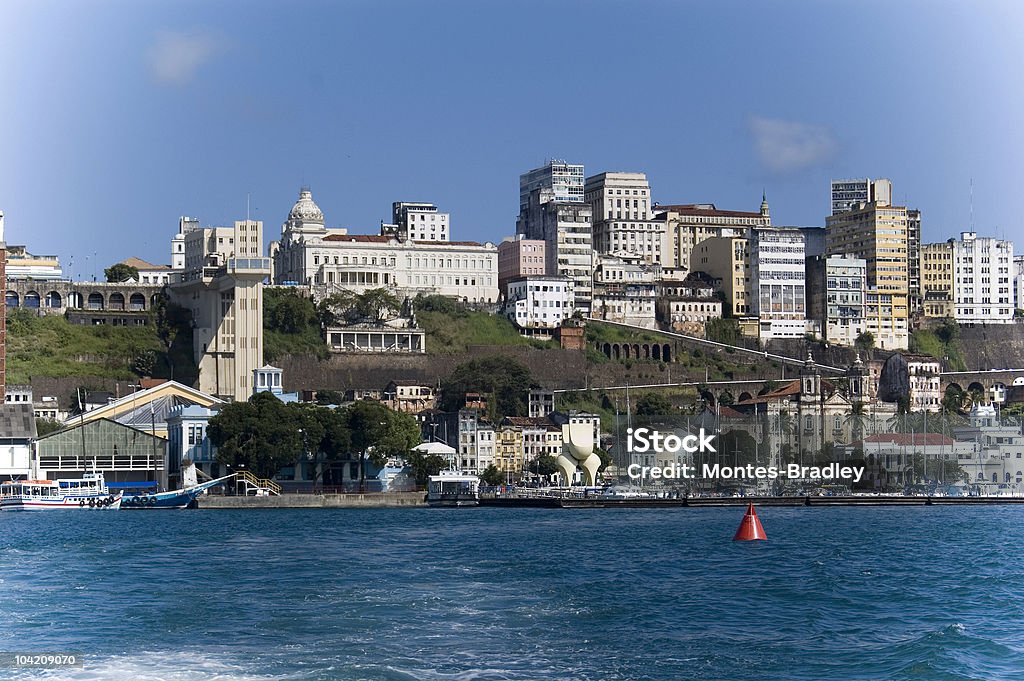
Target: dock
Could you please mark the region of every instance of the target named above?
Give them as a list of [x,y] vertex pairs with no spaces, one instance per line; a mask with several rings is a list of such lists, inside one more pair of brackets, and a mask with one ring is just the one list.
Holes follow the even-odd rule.
[[511,508],[687,508],[744,506],[751,504],[760,507],[816,507],[839,506],[920,506],[943,505],[991,505],[1024,504],[1024,497],[994,496],[876,496],[862,495],[840,496],[755,496],[733,497],[629,498],[604,498],[600,496],[534,496],[508,496],[481,497],[480,506]]

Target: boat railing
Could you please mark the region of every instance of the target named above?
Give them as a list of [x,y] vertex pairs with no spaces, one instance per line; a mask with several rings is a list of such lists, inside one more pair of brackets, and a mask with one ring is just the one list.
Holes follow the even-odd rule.
[[248,470],[237,471],[236,485],[240,482],[246,484],[246,490],[253,488],[257,490],[266,490],[269,494],[280,495],[282,490],[281,486],[277,483],[269,479],[264,479],[258,478]]

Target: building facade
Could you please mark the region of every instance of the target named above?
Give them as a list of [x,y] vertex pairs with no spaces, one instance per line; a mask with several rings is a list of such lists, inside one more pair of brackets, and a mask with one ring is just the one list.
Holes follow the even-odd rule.
[[514,279],[508,283],[505,315],[520,329],[527,332],[546,332],[558,327],[571,316],[574,309],[574,300],[572,282],[564,277],[535,276]]
[[813,256],[806,259],[808,302],[808,315],[820,325],[822,339],[831,344],[846,346],[853,346],[858,336],[867,329],[865,315],[866,277],[866,263],[865,259],[844,255],[832,256]]
[[922,313],[927,318],[954,318],[954,282],[953,247],[951,241],[922,245],[921,255]]
[[865,297],[865,313],[867,330],[874,335],[876,344],[883,349],[906,349],[909,341],[909,283],[907,209],[880,201],[859,204],[847,211],[826,218],[826,254],[830,256],[846,254],[866,260],[868,288]]
[[593,221],[593,247],[596,253],[617,255],[628,254],[639,257],[650,263],[662,263],[665,246],[665,220],[655,220],[651,208],[651,192],[649,183],[644,173],[604,172],[586,179],[584,198],[591,208]]
[[797,228],[767,227],[750,228],[749,251],[753,312],[760,318],[760,337],[763,341],[775,338],[801,338],[807,331],[807,314],[805,292],[805,261],[803,232]]
[[330,289],[354,291],[360,293],[373,288],[386,288],[400,298],[414,297],[418,294],[438,294],[473,303],[496,303],[498,299],[497,247],[490,243],[400,240],[394,235],[349,235],[345,229],[325,228],[323,215],[308,189],[303,189],[283,226],[281,239],[271,244],[271,254],[274,264],[273,282],[280,285],[324,286]]
[[763,199],[761,212],[749,212],[719,209],[713,204],[692,204],[654,205],[657,220],[665,222],[666,242],[666,252],[661,264],[666,268],[689,270],[700,270],[701,268],[690,264],[697,244],[707,239],[717,237],[744,236],[750,228],[770,226],[771,222],[767,201]]
[[1013,279],[1012,269],[1014,260],[1012,242],[988,237],[978,237],[975,232],[962,232],[960,240],[951,240],[952,247],[954,286],[954,315],[957,322],[963,324],[1009,324],[1014,322]]
[[892,203],[892,182],[887,179],[874,180],[866,178],[864,179],[843,179],[831,181],[831,215],[836,215],[849,211],[859,204],[880,201],[887,203]]
[[620,256],[596,255],[592,309],[591,315],[596,318],[647,328],[656,328],[655,305],[657,294],[657,283],[661,275],[660,266],[649,263],[643,256],[622,253]]
[[545,242],[541,240],[527,239],[522,234],[518,234],[513,237],[505,238],[498,246],[498,278],[500,295],[507,296],[507,285],[509,281],[526,276],[544,275],[546,271],[545,256]]
[[450,215],[446,213],[441,213],[434,204],[426,203],[394,202],[392,208],[392,224],[395,228],[396,238],[400,241],[412,240],[417,241],[450,241]]
[[707,239],[697,245],[692,270],[706,273],[719,282],[718,287],[725,295],[725,303],[730,309],[731,317],[746,317],[754,314],[755,309],[750,258],[749,240],[742,236],[724,236]]

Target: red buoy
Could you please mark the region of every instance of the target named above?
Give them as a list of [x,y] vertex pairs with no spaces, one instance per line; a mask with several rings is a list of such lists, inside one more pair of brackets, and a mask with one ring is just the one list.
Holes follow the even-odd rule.
[[735,541],[767,540],[766,534],[758,518],[755,510],[753,504],[749,504],[747,510],[733,539]]

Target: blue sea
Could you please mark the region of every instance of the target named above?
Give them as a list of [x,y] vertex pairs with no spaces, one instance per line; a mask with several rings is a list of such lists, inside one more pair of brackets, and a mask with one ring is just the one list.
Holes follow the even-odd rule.
[[768,542],[732,542],[743,508],[536,510],[532,509],[425,509],[241,511],[0,513],[0,652],[77,652],[84,666],[54,670],[0,669],[0,678],[233,680],[392,679],[603,679],[1024,679],[1024,507],[761,508]]

